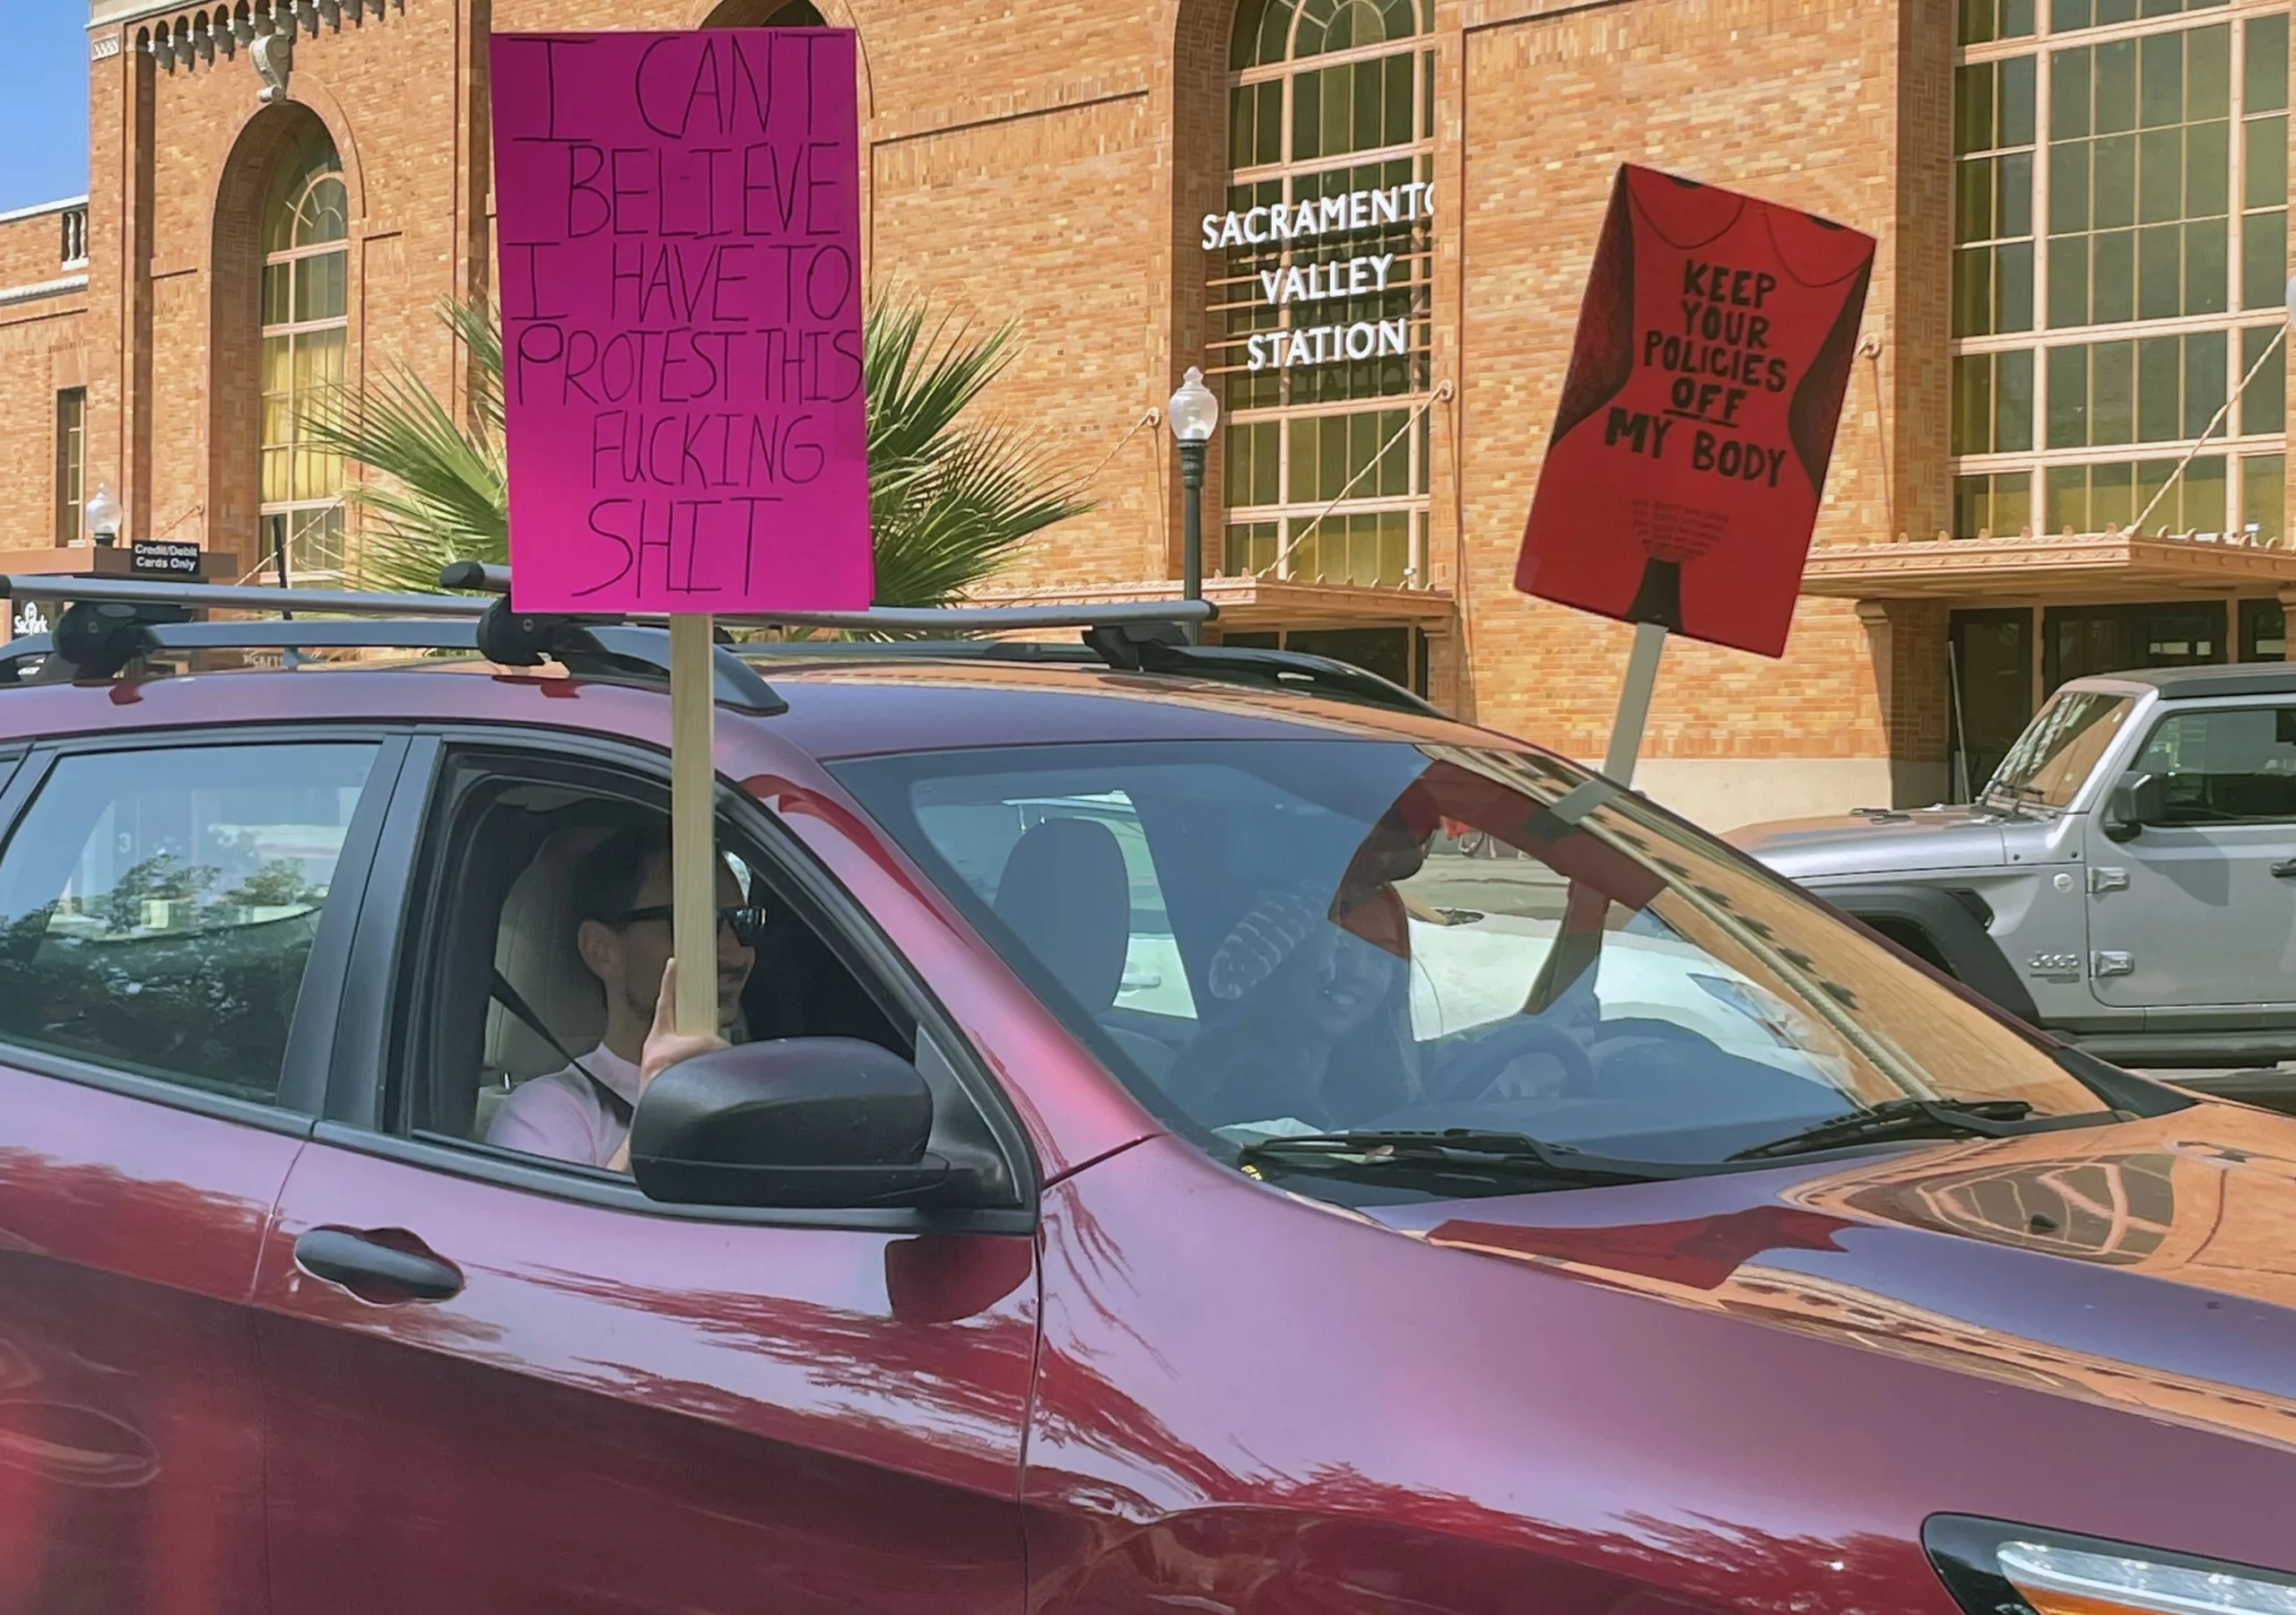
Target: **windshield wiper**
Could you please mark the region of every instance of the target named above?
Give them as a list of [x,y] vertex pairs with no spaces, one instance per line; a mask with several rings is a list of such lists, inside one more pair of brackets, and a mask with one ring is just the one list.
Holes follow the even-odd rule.
[[1440,1130],[1372,1130],[1271,1138],[1239,1150],[1238,1166],[1249,1169],[1261,1161],[1280,1170],[1312,1170],[1336,1176],[1386,1179],[1415,1171],[1441,1175],[1520,1177],[1585,1186],[1651,1182],[1711,1173],[1713,1166],[1618,1159],[1589,1155],[1571,1146],[1541,1141],[1519,1133],[1460,1129]]
[[[2005,1137],[2064,1124],[2067,1118],[2044,1118],[2029,1123],[2033,1107],[2022,1099],[1964,1100],[1910,1097],[1886,1101],[1845,1116],[1828,1118],[1779,1138],[1735,1152],[1729,1160],[1749,1160],[1822,1150],[1852,1143],[1925,1138]],[[2100,1113],[2095,1120],[2112,1119],[2113,1113]],[[2076,1118],[2076,1125],[2091,1118]]]
[[2013,814],[2032,806],[2053,807],[2044,788],[2028,781],[2002,781],[1996,779],[1979,793],[1979,803],[1989,805],[1996,797]]

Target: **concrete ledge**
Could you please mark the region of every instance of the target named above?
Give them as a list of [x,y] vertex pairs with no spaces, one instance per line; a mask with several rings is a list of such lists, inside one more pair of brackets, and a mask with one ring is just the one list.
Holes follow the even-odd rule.
[[44,282],[27,283],[11,287],[0,287],[0,307],[83,291],[89,283],[88,274],[83,274]]

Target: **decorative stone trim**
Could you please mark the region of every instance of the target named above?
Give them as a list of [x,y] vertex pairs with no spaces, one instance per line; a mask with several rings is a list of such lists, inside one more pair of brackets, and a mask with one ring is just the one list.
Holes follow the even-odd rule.
[[338,33],[345,22],[361,29],[370,16],[379,22],[392,12],[404,15],[406,0],[239,0],[198,7],[137,30],[135,48],[172,75],[179,67],[193,72],[245,50],[264,84],[258,98],[266,103],[286,99],[296,38],[303,34],[316,39],[322,29]]
[[0,308],[86,290],[90,277],[84,273],[48,281],[0,288]]

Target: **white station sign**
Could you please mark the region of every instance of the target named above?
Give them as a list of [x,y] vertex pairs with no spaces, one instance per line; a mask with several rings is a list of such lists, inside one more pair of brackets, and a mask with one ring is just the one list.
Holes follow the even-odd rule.
[[[1433,216],[1434,187],[1428,182],[1416,183],[1204,216],[1203,244],[1206,250],[1323,239],[1377,230]],[[1318,325],[1295,323],[1287,328],[1250,334],[1247,341],[1247,368],[1253,371],[1405,354],[1408,345],[1407,318]],[[1291,308],[1385,292],[1396,280],[1399,254],[1389,252],[1322,259],[1257,273],[1263,300],[1267,306]]]

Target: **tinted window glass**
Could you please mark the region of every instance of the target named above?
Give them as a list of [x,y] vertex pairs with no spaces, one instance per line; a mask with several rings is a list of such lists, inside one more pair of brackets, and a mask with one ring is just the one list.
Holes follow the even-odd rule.
[[[1813,907],[1792,889],[1633,796],[1538,755],[1361,742],[1141,743],[1119,748],[1050,746],[854,760],[836,770],[1053,1006],[1152,1104],[1225,1150],[1276,1135],[1365,1128],[1505,1130],[1614,1158],[1716,1165],[1807,1124],[1910,1095],[2023,1101],[2041,1114],[2096,1114],[2099,1102],[2023,1036]],[[1172,1008],[1134,1012],[1152,948]]]
[[196,747],[69,757],[58,763],[0,857],[0,1039],[260,1102],[274,1101],[301,977],[348,826],[376,755],[371,745]]
[[[1033,922],[1030,894],[1003,882],[1009,870],[1018,882],[1050,882],[1057,890],[1047,894],[1053,905],[1073,907],[1080,895],[1076,882],[1092,879],[1091,869],[1105,870],[1110,881],[1120,859],[1126,888],[1123,963],[1111,1006],[1136,1012],[1193,1020],[1196,1012],[1149,844],[1133,801],[1122,790],[1068,798],[1037,795],[1040,776],[1029,775],[922,785],[915,805],[918,824],[949,864],[982,900],[1015,917],[1015,930],[1048,968],[1063,973],[1084,960],[1056,927]],[[1066,820],[1081,821],[1083,828],[1067,832],[1039,831],[1039,826]],[[1031,843],[1016,863],[1013,854],[1025,838]]]
[[2092,692],[2067,690],[2052,699],[2015,744],[1983,794],[1987,799],[2062,808],[2068,806],[2113,739],[2132,707],[2127,699]]
[[2186,824],[2296,821],[2296,708],[2259,708],[2179,713],[2156,726],[2135,768],[2162,777],[2170,822]]

